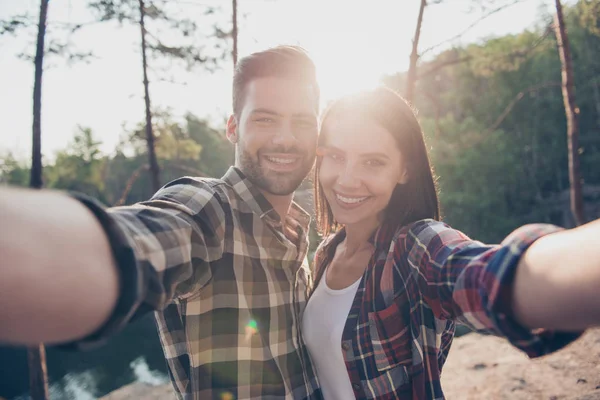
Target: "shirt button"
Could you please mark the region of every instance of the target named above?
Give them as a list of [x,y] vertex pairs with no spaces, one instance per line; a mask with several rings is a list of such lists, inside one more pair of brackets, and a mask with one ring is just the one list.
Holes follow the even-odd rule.
[[352,383],[352,386],[355,391],[359,391],[361,387],[358,383],[354,383],[353,385]]
[[344,343],[342,344],[342,348],[344,351],[348,351],[350,349],[350,345],[348,343]]

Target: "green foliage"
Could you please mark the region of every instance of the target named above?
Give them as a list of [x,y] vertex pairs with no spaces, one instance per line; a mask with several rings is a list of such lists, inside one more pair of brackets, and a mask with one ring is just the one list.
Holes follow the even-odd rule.
[[600,36],[600,0],[580,0],[575,9],[576,17],[579,21],[580,26],[587,30],[591,33],[597,36]]
[[[414,102],[430,146],[433,164],[440,178],[440,197],[445,218],[449,223],[478,239],[493,242],[500,240],[513,229],[528,222],[548,222],[562,224],[568,211],[567,203],[559,213],[549,199],[568,189],[566,125],[561,88],[560,64],[554,35],[548,24],[550,17],[544,16],[539,28],[519,34],[489,39],[483,43],[445,51],[433,60],[420,66],[421,74]],[[575,69],[577,103],[580,109],[581,170],[587,185],[600,185],[600,37],[597,33],[597,13],[593,14],[598,1],[582,1],[565,10]],[[403,73],[384,80],[391,87],[402,93]]]
[[11,152],[4,154],[0,159],[0,183],[24,187],[28,186],[30,171],[26,165],[15,158]]
[[47,187],[53,188],[57,188],[85,193],[100,199],[102,201],[106,201],[104,180],[106,171],[106,164],[107,160],[103,158],[99,148],[101,143],[95,140],[91,129],[79,127],[70,146],[65,150],[57,153],[55,164],[44,169],[44,178]]
[[[152,195],[150,182],[147,169],[147,159],[143,123],[141,123],[132,131],[126,132],[114,154],[109,156],[100,151],[101,142],[97,140],[89,128],[80,127],[66,149],[57,153],[53,163],[44,166],[44,175],[45,187],[80,192],[96,197],[106,204],[113,205],[122,200],[126,204],[145,200]],[[166,182],[184,175],[218,177],[223,175],[233,160],[233,149],[220,132],[205,121],[191,114],[186,115],[182,122],[176,122],[169,112],[162,111],[156,113],[154,130],[157,136],[156,150]],[[17,186],[28,186],[29,178],[29,168],[9,153],[0,158],[0,182]]]
[[[569,186],[567,167],[566,126],[560,83],[560,64],[554,36],[549,28],[550,16],[543,16],[538,28],[515,35],[489,39],[483,43],[445,51],[429,62],[421,66],[415,101],[439,179],[443,215],[450,224],[483,241],[497,242],[517,226],[530,222],[547,222],[568,225],[568,203],[556,203],[556,198],[563,198]],[[69,147],[56,155],[54,162],[44,169],[46,187],[81,191],[97,197],[108,204],[132,203],[146,199],[152,195],[148,176],[144,124],[124,133],[121,143],[112,155],[101,154],[98,142],[89,129],[80,128]],[[577,103],[580,110],[581,173],[588,188],[600,184],[600,39],[598,28],[598,1],[582,0],[566,9],[566,19],[574,61]],[[220,130],[190,113],[179,120],[167,111],[154,112],[154,131],[156,135],[156,150],[165,182],[183,175],[220,177],[233,161],[233,149]],[[0,157],[0,183],[28,186],[29,168],[10,154]],[[404,87],[404,74],[387,77],[386,83],[401,92]],[[108,9],[111,19],[120,13],[120,8]],[[313,230],[311,253],[319,239]],[[308,180],[300,190],[311,190]]]
[[[181,62],[189,70],[199,67],[212,71],[217,67],[219,62],[229,57],[229,52],[227,41],[230,35],[227,31],[223,36],[223,30],[216,21],[211,21],[215,8],[211,6],[200,4],[196,5],[204,8],[204,20],[202,25],[197,24],[196,20],[190,18],[181,11],[176,2],[162,0],[144,1],[144,9],[147,47],[150,53],[156,59],[167,60],[168,69],[172,68],[170,61]],[[138,24],[140,19],[140,5],[138,0],[93,0],[87,5],[100,22],[116,21],[120,24],[128,23],[133,24]],[[200,29],[207,26],[211,27],[208,29]]]

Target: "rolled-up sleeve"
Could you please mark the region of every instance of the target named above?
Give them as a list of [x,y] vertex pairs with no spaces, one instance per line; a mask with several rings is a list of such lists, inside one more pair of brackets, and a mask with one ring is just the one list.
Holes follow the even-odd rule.
[[189,296],[202,288],[212,279],[211,262],[221,258],[223,253],[224,218],[222,205],[211,188],[197,181],[183,179],[174,182],[161,189],[151,200],[131,206],[106,208],[94,199],[78,194],[72,194],[94,214],[102,226],[109,241],[120,278],[120,291],[116,306],[108,320],[95,332],[85,338],[60,346],[68,349],[85,350],[103,344],[109,337],[122,330],[126,324],[151,311],[162,310],[176,298]]
[[405,237],[405,246],[409,268],[414,271],[419,288],[426,302],[438,318],[453,319],[470,327],[474,330],[506,337],[512,344],[523,351],[530,357],[536,357],[558,350],[578,337],[580,333],[561,332],[545,330],[530,330],[519,324],[510,312],[510,294],[519,260],[532,243],[541,237],[560,231],[561,228],[546,224],[533,224],[522,227],[513,232],[499,245],[488,245],[472,240],[462,233],[440,222],[428,220],[413,224]]

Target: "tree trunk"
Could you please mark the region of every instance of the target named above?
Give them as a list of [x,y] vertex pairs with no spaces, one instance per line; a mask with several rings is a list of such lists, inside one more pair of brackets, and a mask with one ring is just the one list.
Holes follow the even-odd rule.
[[160,189],[160,171],[156,156],[152,123],[152,119],[147,72],[146,43],[146,32],[144,20],[145,14],[145,6],[143,0],[139,0],[140,21],[143,73],[143,80],[145,95],[145,111],[146,127],[145,127],[150,169],[152,188],[155,193]]
[[426,0],[421,0],[415,33],[413,39],[412,52],[411,50],[409,69],[407,75],[405,97],[406,101],[413,102],[414,93],[417,77],[417,63],[419,56],[418,51],[418,47],[423,16],[424,10],[427,4]]
[[233,48],[232,53],[233,65],[234,69],[237,64],[238,52],[238,35],[237,12],[237,0],[232,0],[232,30]]
[[46,358],[44,344],[40,344],[36,347],[32,347],[28,349],[29,383],[30,381],[30,396],[32,400],[48,400],[49,396],[47,380]]
[[[34,62],[35,68],[33,99],[32,151],[32,164],[30,176],[30,187],[38,189],[43,186],[42,173],[41,138],[41,107],[43,64],[45,45],[44,46],[48,5],[48,0],[41,0],[36,50]],[[47,400],[49,397],[45,356],[45,350],[43,344],[28,349],[28,360],[30,391],[30,395],[33,400]]]
[[44,51],[45,47],[44,45],[48,4],[48,0],[41,0],[40,7],[36,52],[34,61],[35,67],[35,71],[33,97],[33,114],[32,137],[32,165],[30,175],[30,186],[33,188],[42,188],[42,167],[41,144],[41,107],[42,85],[43,65]]
[[582,225],[585,221],[583,208],[582,189],[582,183],[580,170],[579,149],[579,138],[578,125],[579,109],[576,105],[575,99],[573,69],[569,42],[565,25],[562,6],[560,0],[555,0],[556,7],[556,11],[554,27],[556,36],[561,64],[562,85],[562,89],[567,125],[569,171],[571,211],[576,225]]

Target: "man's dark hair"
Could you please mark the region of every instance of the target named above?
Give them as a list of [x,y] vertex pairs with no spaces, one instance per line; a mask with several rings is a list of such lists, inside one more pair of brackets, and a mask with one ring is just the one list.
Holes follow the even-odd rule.
[[315,66],[308,54],[302,47],[289,45],[282,45],[252,54],[239,60],[235,68],[233,83],[233,110],[235,115],[239,116],[243,105],[245,90],[248,83],[254,79],[262,77],[272,77],[287,78],[306,83],[311,86],[314,92],[316,101],[316,107],[318,107],[319,101],[319,88],[317,83]]

